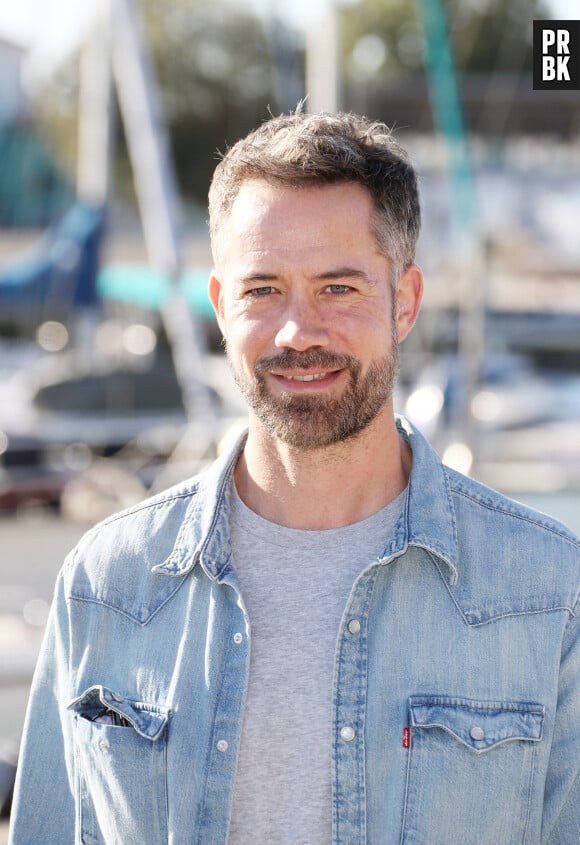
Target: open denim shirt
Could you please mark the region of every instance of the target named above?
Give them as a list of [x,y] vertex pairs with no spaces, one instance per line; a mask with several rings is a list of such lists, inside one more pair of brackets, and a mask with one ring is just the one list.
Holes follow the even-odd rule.
[[[580,842],[580,740],[579,543],[563,526],[445,468],[420,434],[400,419],[399,430],[413,448],[413,463],[406,504],[382,557],[368,566],[354,584],[338,630],[331,735],[333,843],[420,843],[424,845],[497,845]],[[204,474],[102,523],[86,535],[63,566],[33,687],[20,763],[11,838],[13,845],[82,843],[116,845],[226,843],[249,664],[250,626],[231,560],[228,490],[242,442],[238,442]]]

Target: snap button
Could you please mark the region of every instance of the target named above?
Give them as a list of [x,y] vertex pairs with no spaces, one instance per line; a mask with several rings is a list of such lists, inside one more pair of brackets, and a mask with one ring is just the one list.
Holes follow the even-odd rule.
[[346,742],[350,742],[354,740],[355,736],[355,730],[350,726],[344,726],[340,732],[340,736],[342,740]]
[[109,748],[109,742],[103,739],[99,742],[99,748],[102,752],[106,752]]
[[228,747],[228,742],[225,740],[219,740],[216,745],[218,751],[222,752],[222,753],[227,751]]
[[111,696],[113,700],[119,703],[123,702],[123,696],[115,692],[114,691],[111,695]]
[[243,637],[241,633],[238,632],[234,634],[233,639],[234,643],[237,644],[241,644],[243,640]]
[[359,634],[361,629],[361,625],[359,620],[355,618],[356,619],[351,619],[348,623],[348,629],[351,634],[355,635]]
[[473,726],[470,731],[470,735],[473,740],[478,741],[483,740],[485,736],[485,732],[482,728],[478,726]]

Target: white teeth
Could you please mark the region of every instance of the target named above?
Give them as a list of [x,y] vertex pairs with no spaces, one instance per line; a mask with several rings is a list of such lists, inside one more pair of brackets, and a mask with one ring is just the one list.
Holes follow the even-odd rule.
[[316,380],[320,380],[324,378],[329,374],[326,373],[322,373],[318,374],[312,374],[301,376],[293,375],[295,376],[286,376],[286,378],[293,380],[308,382]]

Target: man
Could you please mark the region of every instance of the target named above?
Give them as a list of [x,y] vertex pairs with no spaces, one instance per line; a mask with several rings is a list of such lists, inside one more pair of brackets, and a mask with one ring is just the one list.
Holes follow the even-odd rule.
[[398,345],[415,323],[423,281],[414,257],[420,214],[414,170],[385,127],[353,115],[295,115],[272,119],[232,148],[217,167],[210,192],[210,222],[215,265],[209,288],[233,371],[249,407],[249,431],[208,472],[103,523],[84,537],[63,568],[32,695],[20,765],[12,843],[346,843],[421,843],[425,845],[510,845],[514,843],[578,843],[580,827],[580,649],[578,639],[578,542],[564,527],[444,467],[419,433],[392,412]]

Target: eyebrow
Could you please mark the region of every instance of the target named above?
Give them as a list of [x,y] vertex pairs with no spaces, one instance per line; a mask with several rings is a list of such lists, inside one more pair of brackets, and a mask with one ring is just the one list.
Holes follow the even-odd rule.
[[363,271],[347,266],[332,270],[326,271],[316,276],[317,279],[328,281],[343,279],[358,279],[372,286],[376,285],[376,281]]
[[243,284],[267,281],[272,281],[277,279],[277,275],[273,273],[261,272],[250,272],[249,274],[243,275],[238,278],[238,282]]
[[347,278],[360,278],[368,280],[367,274],[362,271],[346,266],[348,267],[341,267],[334,270],[326,271],[317,275],[317,278],[324,279]]

